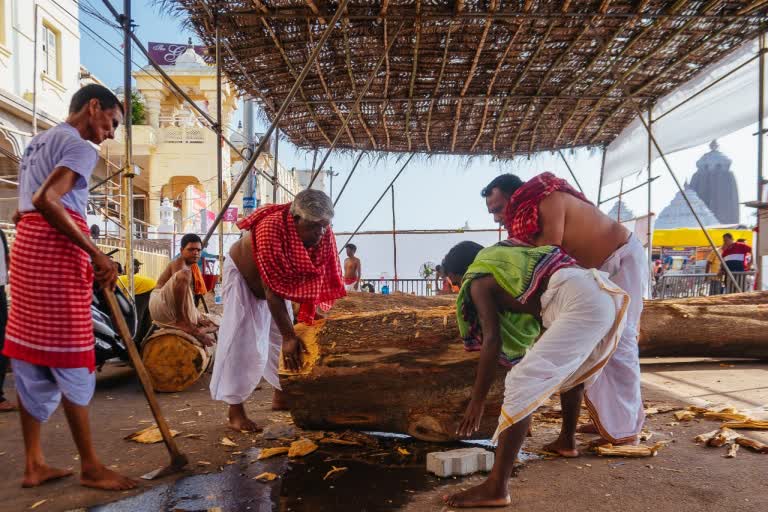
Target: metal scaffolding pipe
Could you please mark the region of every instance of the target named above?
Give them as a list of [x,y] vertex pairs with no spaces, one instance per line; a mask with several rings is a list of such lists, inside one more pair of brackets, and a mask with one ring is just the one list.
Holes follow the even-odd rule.
[[605,166],[606,156],[606,148],[604,145],[603,148],[601,162],[600,173],[598,189],[597,198],[597,202],[598,208],[601,203],[601,199],[603,184]]
[[367,81],[349,112],[343,121],[333,140],[331,145],[326,152],[317,169],[315,169],[308,185],[307,189],[311,188],[312,185],[324,166],[336,144],[340,139],[353,115],[357,113],[361,102],[363,98],[367,93],[377,74],[381,66],[398,37],[405,23],[401,22],[392,38],[382,53],[370,74]]
[[575,174],[570,166],[567,161],[562,151],[563,150],[558,150],[558,153],[566,167],[571,175],[579,190],[582,194],[584,193],[583,189],[575,175]]
[[338,202],[351,178],[358,166],[362,158],[365,154],[365,152],[361,151],[356,160],[348,176],[342,186],[342,187],[333,203],[334,209]]
[[397,238],[396,219],[395,198],[395,194],[394,183],[390,187],[391,192],[392,206],[392,226],[393,248],[394,277],[395,281],[399,280],[398,279],[397,260]]
[[[764,183],[764,140],[766,135],[764,131],[765,100],[764,96],[765,80],[765,63],[766,43],[764,32],[759,39],[759,81],[758,106],[759,110],[758,115],[757,168],[757,195],[756,200],[758,204],[762,201],[762,190]],[[761,237],[766,235],[760,233],[759,228],[757,231],[757,241],[754,253],[755,255],[754,261],[757,272],[756,279],[756,289],[761,290],[763,278],[762,273],[762,255],[760,251],[761,247]],[[760,211],[758,208],[757,213],[757,225],[760,226]]]
[[607,202],[618,198],[622,195],[625,195],[638,189],[650,184],[652,182],[659,178],[658,177],[654,177],[650,179],[650,180],[637,185],[629,189],[625,190],[621,193],[601,200],[601,204],[605,204]]
[[342,246],[341,250],[339,250],[339,255],[343,251],[344,247],[350,242],[359,231],[375,209],[380,203],[385,196],[387,192],[399,177],[415,155],[415,153],[411,153],[399,171],[384,190],[377,200],[360,223],[344,244]]
[[280,130],[276,125],[275,130],[274,156],[273,167],[273,176],[272,199],[272,203],[275,204],[277,203],[277,186],[279,182],[279,171],[278,162],[279,144]]
[[[223,129],[222,102],[222,79],[219,20],[217,15],[214,16],[215,36],[215,55],[216,77],[216,123],[220,131],[220,136],[217,137],[216,151],[217,157],[217,188],[218,208],[222,210],[223,188],[224,175],[223,170],[223,142],[221,134]],[[219,223],[218,250],[219,274],[223,279],[224,247],[224,228],[223,223]]]
[[651,141],[661,158],[693,215],[706,237],[712,249],[715,253],[720,261],[722,268],[738,292],[743,291],[728,267],[712,238],[691,203],[684,189],[677,178],[659,145],[656,139],[653,135],[639,108],[633,98],[630,102],[637,114],[639,119],[645,128]]
[[131,6],[131,0],[124,0],[123,5],[124,13],[122,17],[124,63],[124,121],[125,147],[124,170],[122,180],[125,198],[123,208],[125,231],[125,246],[126,258],[125,267],[128,283],[128,290],[131,298],[135,298],[134,268],[133,261],[133,219],[134,215],[133,206],[133,180],[134,176],[132,152],[132,115],[131,38],[132,29]]
[[651,296],[650,292],[653,287],[654,278],[651,265],[653,248],[651,222],[652,200],[652,182],[655,178],[652,177],[652,143],[650,137],[653,125],[652,112],[653,106],[648,106],[648,120],[649,132],[647,152],[648,163],[647,172],[647,182],[648,186],[647,197],[647,242],[648,246],[647,251],[647,262],[649,266],[649,296]]
[[267,142],[277,126],[280,119],[299,90],[301,85],[318,56],[320,52],[347,6],[349,0],[340,0],[335,14],[315,46],[313,50],[287,96],[281,105],[270,126],[259,143],[253,155],[249,161],[229,195],[223,206],[206,235],[203,242],[205,247],[217,225],[220,223],[226,209],[231,203],[253,167],[256,161],[263,151]]

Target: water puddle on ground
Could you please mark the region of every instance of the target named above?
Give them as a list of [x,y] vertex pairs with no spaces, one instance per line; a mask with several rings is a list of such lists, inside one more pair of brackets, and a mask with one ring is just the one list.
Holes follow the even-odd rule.
[[[213,509],[222,512],[270,512],[275,510],[282,512],[376,512],[397,510],[410,501],[414,494],[457,482],[453,479],[440,479],[426,472],[426,453],[433,451],[441,451],[468,446],[464,442],[450,445],[419,442],[411,438],[370,433],[375,442],[365,447],[342,447],[323,445],[314,453],[300,459],[288,459],[284,456],[257,461],[259,449],[254,448],[245,453],[233,464],[225,466],[221,472],[183,477],[171,483],[155,487],[144,493],[109,504],[90,508],[91,512],[133,512],[137,511],[178,512],[201,512]],[[264,472],[276,473],[280,477],[271,482],[263,483],[252,478]],[[334,466],[347,468],[323,479]],[[526,461],[536,456],[522,454],[521,460]]]

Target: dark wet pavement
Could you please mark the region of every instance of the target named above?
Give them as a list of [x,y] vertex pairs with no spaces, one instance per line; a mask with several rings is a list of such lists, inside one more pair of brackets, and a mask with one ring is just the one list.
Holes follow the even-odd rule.
[[[89,508],[94,512],[134,512],[138,511],[177,512],[217,511],[226,512],[244,511],[263,512],[273,511],[318,512],[324,511],[345,512],[375,512],[397,510],[406,504],[417,492],[433,489],[456,481],[452,479],[440,479],[426,472],[426,452],[452,449],[463,445],[437,445],[400,438],[379,438],[375,445],[363,448],[320,445],[318,450],[304,458],[290,459],[283,456],[257,461],[259,449],[254,448],[236,458],[234,464],[225,466],[220,472],[183,477],[171,483],[157,486],[142,494],[105,505]],[[264,472],[276,473],[280,478],[264,483],[252,478]],[[325,479],[326,475],[334,466],[348,468]],[[398,447],[408,453],[398,452]]]

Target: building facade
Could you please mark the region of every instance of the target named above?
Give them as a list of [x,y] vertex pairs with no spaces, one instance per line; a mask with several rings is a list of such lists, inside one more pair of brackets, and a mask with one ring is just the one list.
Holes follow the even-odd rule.
[[17,205],[18,163],[35,131],[45,130],[63,121],[66,117],[70,98],[80,86],[80,36],[78,20],[78,3],[74,0],[0,0],[0,221],[9,221]]

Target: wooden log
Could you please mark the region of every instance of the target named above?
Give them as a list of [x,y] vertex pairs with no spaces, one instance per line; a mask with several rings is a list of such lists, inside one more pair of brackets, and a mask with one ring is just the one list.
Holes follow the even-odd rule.
[[713,357],[768,358],[768,291],[686,299],[655,300],[645,301],[640,328],[640,353],[642,357]]
[[[295,423],[302,428],[321,429],[350,428],[408,433],[417,438],[430,441],[447,441],[455,439],[454,433],[468,402],[476,372],[478,352],[466,352],[458,336],[453,299],[355,294],[338,302],[326,319],[309,326],[297,326],[310,351],[300,374],[281,373],[281,383]],[[641,328],[641,356],[728,357],[768,357],[768,293],[760,293],[665,301],[647,301]],[[495,431],[503,395],[504,368],[499,367],[487,400],[478,438],[488,438]]]
[[154,390],[158,392],[180,392],[192,385],[198,380],[210,365],[212,358],[212,349],[203,347],[194,337],[176,329],[163,328],[152,333],[142,344],[142,360],[151,378]]

